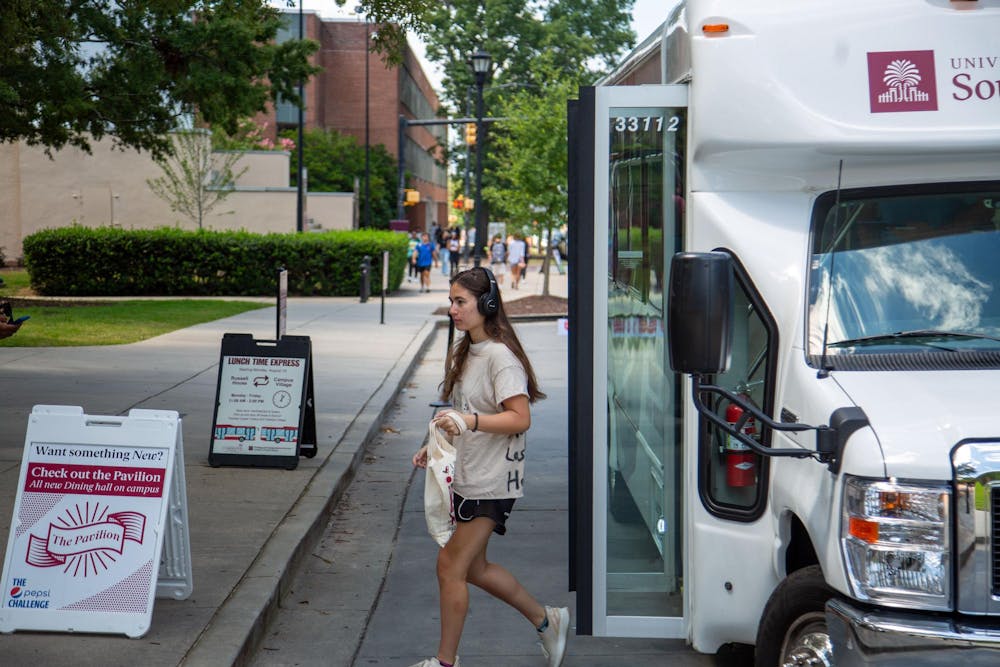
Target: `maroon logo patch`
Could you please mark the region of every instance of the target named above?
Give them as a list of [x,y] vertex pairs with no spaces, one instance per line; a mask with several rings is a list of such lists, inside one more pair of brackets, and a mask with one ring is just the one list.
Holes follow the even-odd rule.
[[893,112],[933,111],[938,109],[934,59],[934,52],[930,50],[915,51],[871,52],[867,54],[871,113]]

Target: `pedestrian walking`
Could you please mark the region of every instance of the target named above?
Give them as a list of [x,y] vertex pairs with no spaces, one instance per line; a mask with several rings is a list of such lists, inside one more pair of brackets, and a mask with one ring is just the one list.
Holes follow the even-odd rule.
[[507,247],[500,234],[496,234],[493,239],[490,246],[490,267],[494,274],[497,281],[498,285],[502,287],[507,265],[506,263]]
[[422,242],[416,247],[417,261],[417,269],[420,276],[421,292],[430,292],[430,273],[433,261],[436,259],[437,255],[434,244],[431,242],[430,237],[427,233],[423,233],[421,237]]
[[526,266],[526,252],[527,248],[525,243],[519,236],[515,234],[512,241],[508,245],[507,263],[510,269],[511,277],[511,285],[513,289],[518,289],[522,274]]
[[408,243],[407,255],[408,273],[407,282],[414,282],[418,278],[417,261],[417,256],[416,247],[420,244],[420,240],[415,232],[411,232],[409,236]]
[[[562,662],[568,637],[570,618],[568,608],[543,607],[507,569],[486,559],[487,545],[493,533],[503,535],[516,498],[522,497],[526,443],[525,434],[531,423],[530,404],[543,397],[530,362],[504,310],[496,280],[489,268],[479,267],[460,272],[451,280],[449,313],[457,329],[465,334],[451,349],[441,395],[442,399],[450,401],[459,419],[444,414],[434,418],[434,424],[452,438],[458,453],[452,490],[456,524],[455,532],[438,553],[437,576],[439,585],[441,625],[437,655],[412,667],[459,667],[458,648],[468,609],[470,582],[520,612],[537,631],[550,667],[558,667]],[[413,455],[414,466],[427,466],[427,446]]]
[[460,242],[460,231],[456,228],[451,228],[448,239],[448,252],[450,260],[450,273],[453,277],[459,270],[460,254],[461,247]]
[[451,232],[448,228],[441,232],[441,236],[438,245],[438,251],[441,261],[442,275],[448,276],[450,271],[450,259],[451,261],[450,244]]

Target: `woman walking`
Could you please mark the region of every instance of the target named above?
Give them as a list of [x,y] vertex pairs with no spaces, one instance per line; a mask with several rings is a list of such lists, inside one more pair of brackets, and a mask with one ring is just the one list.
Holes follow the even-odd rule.
[[508,245],[507,262],[510,268],[511,278],[511,285],[513,289],[518,289],[522,274],[526,266],[526,244],[518,234],[514,234],[513,239]]
[[[530,425],[530,403],[545,397],[539,388],[534,372],[513,328],[505,314],[495,278],[485,266],[460,272],[451,280],[449,313],[457,329],[466,333],[453,347],[442,389],[442,399],[449,400],[459,414],[461,426],[444,414],[433,419],[436,426],[451,436],[458,451],[453,488],[454,503],[457,525],[454,534],[439,552],[437,563],[441,619],[440,638],[437,655],[412,667],[458,667],[458,647],[468,609],[470,582],[519,611],[537,631],[550,667],[558,667],[562,662],[569,630],[569,609],[542,606],[509,571],[485,557],[491,534],[505,535],[506,523],[516,499],[523,495],[525,434]],[[422,447],[413,458],[414,466],[427,467],[427,447]]]

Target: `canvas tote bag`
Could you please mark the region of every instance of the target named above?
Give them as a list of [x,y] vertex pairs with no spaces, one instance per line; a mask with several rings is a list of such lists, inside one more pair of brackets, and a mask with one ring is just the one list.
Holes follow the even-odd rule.
[[[424,504],[425,518],[430,536],[442,547],[448,542],[455,528],[455,518],[451,487],[454,477],[457,450],[447,439],[447,435],[431,422],[429,428]],[[461,433],[467,428],[464,422],[456,412],[448,411],[447,415],[455,421]]]

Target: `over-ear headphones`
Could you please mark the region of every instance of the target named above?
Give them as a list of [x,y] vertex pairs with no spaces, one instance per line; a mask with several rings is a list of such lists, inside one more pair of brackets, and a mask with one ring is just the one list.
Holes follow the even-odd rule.
[[485,316],[489,316],[497,312],[499,308],[499,292],[496,280],[494,274],[489,268],[483,267],[479,267],[484,271],[489,283],[489,291],[479,296],[477,303],[478,311]]

